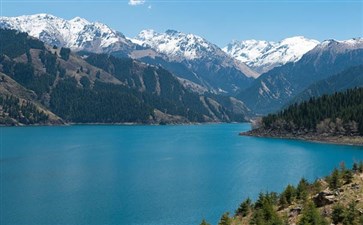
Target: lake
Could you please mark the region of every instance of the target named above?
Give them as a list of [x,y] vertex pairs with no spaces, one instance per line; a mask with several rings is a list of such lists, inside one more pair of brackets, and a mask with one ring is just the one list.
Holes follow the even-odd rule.
[[1,224],[65,224],[69,225],[90,224],[155,225],[199,225],[203,217],[215,225],[224,211],[234,212],[242,200],[247,197],[256,198],[261,191],[281,191],[288,183],[296,184],[303,176],[311,181],[327,174],[343,160],[351,167],[353,160],[363,160],[363,148],[359,147],[312,143],[299,141],[237,136],[239,132],[250,129],[250,124],[210,124],[203,125],[147,126],[85,126],[33,127],[20,127],[0,128],[1,146],[0,164],[1,168]]

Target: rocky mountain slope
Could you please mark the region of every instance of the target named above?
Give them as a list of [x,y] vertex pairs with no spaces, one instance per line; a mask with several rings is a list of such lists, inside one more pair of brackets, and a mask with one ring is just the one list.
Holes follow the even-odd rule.
[[297,102],[301,102],[309,99],[313,97],[319,97],[323,95],[330,94],[337,92],[342,92],[348,89],[351,89],[357,87],[363,87],[363,65],[361,65],[356,67],[352,67],[326,79],[317,82],[311,85],[306,89],[295,97],[292,102],[289,102],[288,105]]
[[258,74],[250,69],[243,63],[230,57],[217,46],[209,42],[205,39],[199,36],[192,34],[187,34],[173,30],[168,30],[164,33],[159,33],[152,30],[143,30],[136,38],[132,39],[135,43],[139,44],[146,48],[151,48],[161,55],[156,55],[139,57],[143,61],[154,64],[159,64],[181,77],[203,86],[217,93],[235,93],[240,90],[246,88]]
[[262,75],[257,79],[253,83],[249,88],[241,92],[238,96],[241,100],[245,102],[247,106],[257,113],[264,114],[276,111],[288,103],[300,93],[314,83],[327,78],[343,71],[351,67],[363,64],[363,39],[358,38],[344,41],[328,40],[323,42],[307,53],[298,61],[294,63],[288,63],[280,67],[277,67]]

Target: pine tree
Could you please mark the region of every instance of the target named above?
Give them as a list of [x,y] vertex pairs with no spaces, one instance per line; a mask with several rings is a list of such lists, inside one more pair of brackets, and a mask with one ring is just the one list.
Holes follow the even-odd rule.
[[229,213],[227,212],[223,214],[218,224],[219,225],[231,225],[232,221],[230,217],[229,218]]
[[359,214],[356,208],[356,204],[353,200],[349,205],[347,209],[345,217],[343,221],[343,224],[346,225],[359,225]]
[[204,218],[200,224],[201,225],[210,225],[208,222],[207,223],[205,219]]
[[330,177],[328,178],[329,186],[332,190],[335,190],[339,188],[340,186],[341,188],[341,182],[339,170],[335,168],[332,173]]
[[328,225],[328,223],[320,214],[313,202],[309,201],[304,207],[304,208],[302,212],[302,216],[299,222],[298,221],[298,225]]
[[310,185],[308,181],[304,178],[302,178],[299,182],[299,183],[296,189],[296,197],[297,199],[305,201],[307,199],[308,193],[308,189]]
[[340,205],[342,204],[338,204],[333,207],[332,216],[332,222],[335,224],[342,223],[345,218],[345,210],[344,206]]
[[236,211],[236,215],[239,216],[240,216],[244,217],[248,215],[252,207],[252,203],[250,198],[247,198],[246,200],[241,203],[239,207]]

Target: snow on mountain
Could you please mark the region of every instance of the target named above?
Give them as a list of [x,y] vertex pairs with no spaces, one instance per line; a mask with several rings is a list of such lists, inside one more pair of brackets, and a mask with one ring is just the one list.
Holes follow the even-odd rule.
[[312,54],[316,52],[331,51],[335,53],[341,53],[350,50],[358,49],[362,49],[363,47],[363,38],[351,38],[353,39],[343,40],[341,41],[332,39],[326,40],[322,42],[309,52],[310,53]]
[[192,34],[187,34],[173,30],[168,30],[163,33],[159,33],[153,30],[144,30],[139,33],[139,35],[133,39],[134,43],[140,44],[146,47],[150,47],[154,49],[158,52],[168,56],[169,59],[179,62],[186,60],[191,61],[203,60],[208,61],[213,61],[225,67],[233,67],[239,70],[247,76],[250,77],[258,77],[257,73],[239,61],[232,58],[216,45],[209,42],[205,39],[199,36]]
[[319,42],[315,40],[306,38],[301,36],[297,36],[295,37],[287,38],[279,42],[273,42],[253,40],[237,41],[233,41],[222,49],[227,53],[236,59],[247,64],[250,67],[261,74],[268,71],[277,66],[285,64],[289,62],[295,62],[299,60],[304,54],[314,48]]
[[37,14],[33,15],[27,15],[16,17],[0,17],[0,27],[2,28],[15,29],[23,32],[27,32],[29,35],[39,39],[51,45],[64,46],[76,51],[81,50],[96,52],[104,52],[122,50],[126,50],[134,48],[134,44],[126,38],[123,34],[112,29],[106,25],[98,22],[90,22],[80,17],[76,17],[70,20],[66,20],[49,14]]
[[168,30],[164,33],[158,33],[153,30],[144,30],[135,38],[138,40],[162,53],[163,53],[174,59],[184,58],[190,60],[205,57],[209,57],[213,53],[223,54],[217,46],[208,42],[203,38],[193,34],[186,34],[173,30]]

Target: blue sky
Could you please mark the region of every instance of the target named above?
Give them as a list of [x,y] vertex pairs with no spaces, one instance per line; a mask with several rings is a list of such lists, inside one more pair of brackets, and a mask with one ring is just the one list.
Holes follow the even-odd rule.
[[169,29],[173,29],[188,33],[195,33],[222,47],[232,40],[255,39],[277,41],[287,37],[299,35],[319,40],[323,40],[332,38],[340,40],[363,36],[363,0],[296,0],[292,1],[282,0],[199,0],[195,1],[191,0],[131,0],[135,4],[130,4],[129,0],[60,0],[2,0],[2,16],[16,16],[25,14],[48,13],[68,19],[78,16],[83,17],[90,21],[100,21],[130,37],[137,35],[143,29],[153,29],[160,32]]

